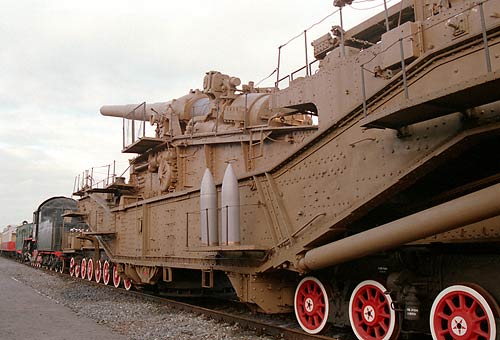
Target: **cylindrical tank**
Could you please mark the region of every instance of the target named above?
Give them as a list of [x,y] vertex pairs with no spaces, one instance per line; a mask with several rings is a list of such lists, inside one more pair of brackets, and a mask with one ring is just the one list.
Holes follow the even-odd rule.
[[200,193],[200,208],[201,230],[201,236],[202,244],[205,245],[215,246],[219,244],[218,233],[217,199],[217,192],[213,177],[209,169],[207,168],[202,179]]
[[238,182],[234,171],[230,163],[228,164],[223,178],[221,203],[222,235],[221,243],[227,245],[236,245],[240,244],[240,203]]
[[[240,95],[231,103],[231,108],[239,108],[242,110],[234,110],[232,114],[227,108],[225,114],[225,119],[238,120],[245,121],[247,126],[260,125],[267,122],[267,121],[273,114],[270,110],[269,105],[270,95],[265,93],[249,93]],[[234,113],[241,113],[241,117]]]

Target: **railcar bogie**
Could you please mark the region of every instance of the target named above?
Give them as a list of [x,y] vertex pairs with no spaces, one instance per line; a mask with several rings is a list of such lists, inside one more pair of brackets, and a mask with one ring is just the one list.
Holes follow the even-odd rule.
[[[500,272],[500,257],[490,255],[496,253],[495,244],[486,244],[479,250],[473,244],[445,245],[439,244],[432,247],[418,246],[409,246],[395,252],[390,252],[317,271],[311,273],[297,285],[295,296],[295,312],[300,325],[305,331],[313,333],[322,331],[326,326],[319,321],[325,320],[337,327],[351,327],[357,339],[421,339],[425,336],[435,339],[449,339],[461,336],[470,340],[480,332],[487,339],[494,339],[496,332],[494,320],[498,317],[500,294],[495,273]],[[325,305],[329,307],[329,314],[325,314]]]

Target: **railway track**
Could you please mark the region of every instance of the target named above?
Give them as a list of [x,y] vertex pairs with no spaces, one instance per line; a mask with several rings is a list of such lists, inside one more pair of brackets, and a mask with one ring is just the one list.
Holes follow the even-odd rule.
[[199,313],[216,320],[229,323],[238,324],[242,327],[249,329],[258,333],[272,336],[283,339],[300,340],[318,339],[331,340],[342,340],[338,337],[330,337],[319,335],[308,334],[295,329],[274,325],[253,319],[203,307],[187,303],[132,291],[128,291],[127,293],[136,294],[144,298],[167,305],[176,309],[193,313]]
[[191,303],[175,300],[140,291],[128,290],[121,287],[117,289],[112,285],[106,285],[85,279],[73,277],[66,273],[55,272],[45,268],[41,268],[44,272],[54,276],[60,277],[66,280],[78,281],[80,283],[96,287],[118,291],[123,295],[146,300],[166,307],[172,309],[202,315],[220,322],[224,322],[230,324],[237,324],[241,328],[250,330],[258,334],[270,336],[279,339],[302,340],[320,339],[327,340],[345,340],[345,335],[334,335],[330,336],[320,335],[308,334],[297,328],[293,328],[271,323],[268,316],[266,320],[261,320],[231,312],[225,312],[221,310],[209,308]]

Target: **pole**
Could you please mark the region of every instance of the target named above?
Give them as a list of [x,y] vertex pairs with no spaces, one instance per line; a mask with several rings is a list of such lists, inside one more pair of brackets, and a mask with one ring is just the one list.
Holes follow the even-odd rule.
[[343,18],[342,11],[342,7],[339,8],[340,21],[341,33],[340,31],[341,37],[341,44],[340,42],[342,57],[345,57],[345,48],[344,33]]
[[402,72],[404,91],[405,95],[405,99],[409,99],[409,96],[407,82],[405,65],[404,54],[402,39],[401,37],[399,40],[399,41],[401,57],[401,62]]
[[486,29],[484,14],[483,6],[483,2],[482,1],[479,5],[482,30],[483,41],[485,52],[487,71],[488,73],[492,73],[492,69],[490,55],[487,36]]
[[277,72],[277,78],[276,82],[275,87],[278,88],[278,84],[280,77],[279,79],[280,73],[280,66],[281,50],[282,46],[279,46],[278,51],[278,56],[277,69],[276,74]]
[[384,7],[385,19],[386,31],[388,32],[390,30],[388,16],[388,12],[386,0],[383,1]]
[[309,72],[308,53],[307,38],[307,32],[308,31],[304,30],[304,34],[305,52],[306,76],[308,76],[310,75]]

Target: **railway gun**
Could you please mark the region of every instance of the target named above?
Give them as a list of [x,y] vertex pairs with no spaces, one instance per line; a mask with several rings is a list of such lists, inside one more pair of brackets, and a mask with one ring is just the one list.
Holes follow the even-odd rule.
[[[95,243],[94,269],[107,272],[114,263],[113,278],[126,280],[128,286],[156,285],[165,295],[231,295],[262,313],[295,312],[301,328],[308,333],[319,333],[329,324],[351,328],[356,338],[384,340],[426,335],[436,339],[496,339],[500,296],[499,276],[500,198],[500,39],[500,1],[416,0],[396,5],[349,30],[338,27],[312,42],[315,60],[300,69],[305,76],[281,75],[278,64],[275,87],[256,87],[252,81],[242,85],[239,78],[216,71],[206,72],[202,88],[166,102],[102,106],[100,114],[123,119],[123,152],[132,154],[128,179],[112,174],[112,180],[101,186],[77,180],[78,213],[90,229],[80,235]],[[69,270],[89,265],[74,258]],[[154,136],[146,136],[146,122],[156,127]],[[106,256],[107,269],[101,268],[100,253]],[[335,1],[339,8],[349,4]]]

